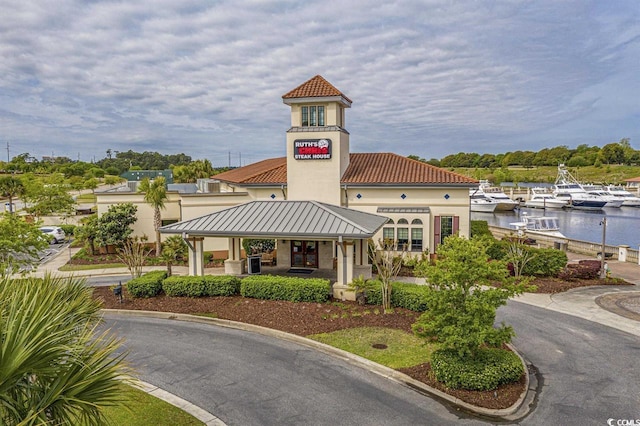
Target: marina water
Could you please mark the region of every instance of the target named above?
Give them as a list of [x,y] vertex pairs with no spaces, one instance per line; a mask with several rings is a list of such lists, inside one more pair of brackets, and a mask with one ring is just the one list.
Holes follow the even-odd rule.
[[558,217],[559,229],[567,238],[597,243],[602,243],[603,231],[602,220],[606,217],[606,230],[605,241],[607,245],[627,245],[637,250],[640,245],[640,208],[634,207],[608,208],[594,211],[563,209],[535,209],[522,207],[510,212],[481,213],[471,212],[471,219],[487,221],[489,225],[497,226],[505,228],[512,228],[509,224],[518,221],[523,212],[530,216],[551,216]]

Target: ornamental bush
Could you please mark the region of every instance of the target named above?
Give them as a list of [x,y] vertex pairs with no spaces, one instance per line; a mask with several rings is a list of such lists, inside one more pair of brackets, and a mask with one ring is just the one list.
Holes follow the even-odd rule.
[[224,275],[220,276],[214,275],[206,275],[204,276],[172,276],[165,279],[162,284],[162,288],[167,296],[176,297],[193,297],[216,296],[229,296],[238,294],[240,286],[240,279],[233,276]]
[[126,287],[129,294],[133,297],[138,297],[145,298],[157,296],[162,291],[162,282],[167,276],[166,271],[152,271],[131,280],[126,283]]
[[267,275],[255,275],[241,279],[240,294],[245,297],[270,300],[283,300],[295,302],[318,302],[320,303],[328,301],[332,290],[329,279],[311,278],[286,277]]
[[533,276],[555,276],[567,266],[567,254],[563,251],[551,248],[545,248],[541,249],[529,247],[527,249],[533,251],[533,255],[523,269],[522,275]]
[[479,390],[492,390],[503,384],[517,382],[524,373],[524,367],[519,357],[514,353],[505,349],[491,348],[483,348],[477,352],[475,356],[460,358],[455,350],[438,350],[432,353],[431,367],[436,379],[450,388],[456,389]]
[[[427,308],[428,286],[399,282],[393,282],[391,285],[392,289],[391,296],[391,305],[394,307],[405,308],[417,312],[424,312]],[[381,305],[382,301],[381,286],[379,280],[369,280],[367,283],[366,298],[366,303],[373,305]]]

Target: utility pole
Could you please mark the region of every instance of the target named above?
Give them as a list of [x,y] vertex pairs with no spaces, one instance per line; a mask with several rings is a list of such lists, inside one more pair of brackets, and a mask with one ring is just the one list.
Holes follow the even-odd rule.
[[242,167],[242,155],[240,151],[239,156],[239,167]]
[[601,278],[605,278],[606,276],[605,265],[606,254],[605,256],[606,236],[606,226],[607,220],[605,216],[600,223],[600,224],[603,228],[602,229],[602,236],[601,253],[600,251],[601,257],[601,269],[600,267]]
[[10,146],[8,140],[6,145],[7,155],[7,163],[11,162],[10,161]]

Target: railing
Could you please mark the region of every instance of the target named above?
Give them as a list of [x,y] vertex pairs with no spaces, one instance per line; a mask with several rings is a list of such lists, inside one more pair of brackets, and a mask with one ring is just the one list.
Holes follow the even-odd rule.
[[[560,239],[549,236],[539,235],[528,235],[535,240],[538,247],[550,247],[592,256],[597,257],[602,250],[602,244],[591,242],[566,238]],[[639,260],[639,250],[625,246],[605,245],[605,251],[606,255],[611,254],[613,259],[618,259],[621,251],[624,250],[626,262],[638,264]],[[499,227],[490,225],[489,228],[495,238],[499,239],[510,236],[514,236],[515,234],[513,229]]]

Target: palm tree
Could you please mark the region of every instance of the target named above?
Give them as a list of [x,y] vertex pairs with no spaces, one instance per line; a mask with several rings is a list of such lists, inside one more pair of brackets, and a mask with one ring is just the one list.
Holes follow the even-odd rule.
[[175,235],[166,239],[164,243],[163,242],[162,259],[166,262],[167,268],[167,275],[170,276],[172,275],[172,265],[177,261],[185,257],[188,249],[187,245],[182,237],[177,235]]
[[0,279],[0,369],[0,424],[14,425],[105,424],[103,407],[118,405],[126,402],[121,391],[121,382],[133,382],[131,372],[124,362],[125,353],[116,354],[121,343],[107,332],[95,333],[100,320],[101,303],[91,297],[92,289],[81,279],[55,277],[48,275],[42,279],[32,278],[20,280]]
[[5,197],[9,197],[9,212],[13,214],[13,198],[22,196],[25,192],[25,188],[21,180],[12,176],[4,176],[0,178],[0,193]]
[[157,177],[152,181],[145,177],[140,183],[139,187],[139,191],[144,193],[144,201],[154,208],[154,228],[156,235],[156,256],[160,256],[161,252],[161,241],[159,228],[161,227],[162,223],[160,210],[164,208],[164,204],[167,199],[166,190],[166,181],[164,177]]

